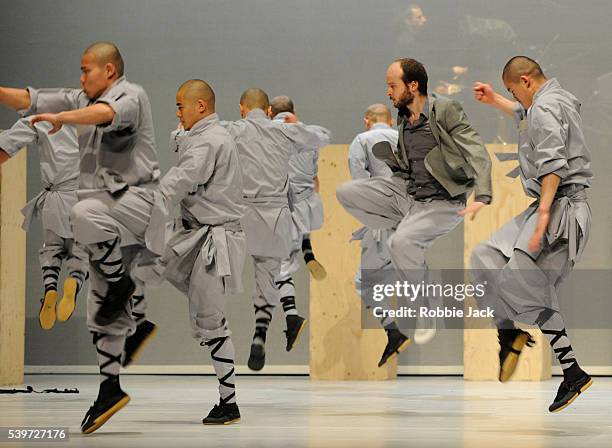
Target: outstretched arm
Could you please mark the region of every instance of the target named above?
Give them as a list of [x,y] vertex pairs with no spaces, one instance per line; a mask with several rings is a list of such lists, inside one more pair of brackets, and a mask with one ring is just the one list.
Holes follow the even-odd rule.
[[31,104],[30,95],[27,89],[18,89],[12,88],[0,87],[0,104],[15,110],[20,110],[29,109]]
[[290,124],[282,123],[279,127],[286,138],[293,142],[295,151],[300,152],[318,150],[330,143],[331,133],[328,129],[317,125],[306,125],[299,122],[295,124]]
[[38,141],[38,131],[32,126],[30,126],[30,121],[26,118],[22,118],[15,123],[11,128],[0,133],[0,164],[5,162],[10,158],[16,155],[22,148]]
[[115,116],[115,112],[112,107],[104,103],[98,103],[91,106],[79,109],[52,114],[50,113],[37,115],[33,117],[32,124],[43,121],[51,122],[52,128],[48,134],[54,134],[61,128],[63,124],[80,125],[101,125],[111,123]]
[[494,91],[490,84],[480,82],[476,82],[473,88],[475,101],[492,106],[511,116],[515,115],[516,102],[512,101],[505,97]]

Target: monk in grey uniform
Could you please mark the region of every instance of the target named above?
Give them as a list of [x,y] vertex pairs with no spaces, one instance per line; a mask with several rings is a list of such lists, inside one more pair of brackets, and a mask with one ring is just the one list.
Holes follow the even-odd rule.
[[[349,169],[353,180],[366,179],[378,177],[391,178],[393,173],[387,165],[373,154],[373,148],[375,144],[385,141],[393,146],[397,146],[398,140],[398,131],[392,127],[393,123],[391,112],[388,107],[383,104],[373,104],[367,108],[364,117],[366,131],[357,135],[349,146],[348,157]],[[380,229],[374,230],[363,227],[353,233],[351,241],[361,241],[361,260],[359,268],[355,275],[355,289],[362,299],[367,309],[378,307],[389,309],[388,305],[385,301],[377,302],[372,299],[371,285],[364,287],[362,283],[362,270],[368,270],[368,278],[378,283],[391,283],[395,277],[387,243],[390,233],[388,229]],[[387,330],[399,330],[394,318],[386,316],[380,319],[381,326]]]
[[[215,109],[215,96],[211,87],[203,80],[188,80],[180,87],[177,94],[177,113],[184,130],[176,138],[179,161],[161,180],[156,206],[147,234],[164,233],[175,209],[179,209],[180,227],[165,244],[166,237],[150,239],[162,242],[154,251],[162,254],[163,276],[188,297],[190,320],[195,338],[210,349],[212,361],[219,383],[220,401],[203,421],[204,424],[226,424],[240,421],[240,414],[236,402],[234,374],[234,349],[225,315],[225,296],[241,292],[243,267],[246,254],[246,239],[239,223],[244,211],[242,195],[242,177],[235,143],[225,128],[220,125]],[[159,202],[161,212],[158,220],[157,207]]]
[[[316,258],[313,250],[310,235],[310,231],[321,228],[323,223],[323,209],[319,193],[318,163],[319,151],[303,153],[293,153],[290,159],[290,175],[289,179],[290,203],[293,221],[302,233],[301,250],[305,264],[314,280],[323,280],[327,274],[325,268]],[[288,96],[277,96],[271,100],[268,114],[270,118],[282,122],[290,114],[294,114],[294,103]]]
[[[289,159],[291,151],[311,151],[327,144],[330,138],[318,128],[309,129],[300,123],[288,124],[271,121],[267,115],[269,104],[268,95],[262,89],[248,89],[242,95],[240,101],[241,120],[234,122],[223,122],[236,142],[243,176],[243,192],[246,208],[241,223],[247,238],[247,253],[253,257],[254,263],[256,289],[253,294],[256,324],[248,365],[253,370],[261,370],[265,363],[265,343],[267,331],[275,308],[280,304],[280,296],[276,281],[280,273],[281,261],[289,256],[291,248],[290,237],[292,230],[291,214],[288,202],[288,185]],[[300,327],[287,327],[286,335],[288,344],[298,336]]]
[[[40,170],[43,190],[27,203],[22,212],[24,216],[23,229],[29,231],[33,217],[40,217],[42,224],[43,247],[38,251],[44,286],[44,293],[39,314],[40,327],[47,330],[52,328],[57,318],[61,322],[67,321],[74,312],[77,296],[82,288],[88,269],[87,254],[74,240],[69,218],[71,209],[77,202],[77,195],[79,171],[79,150],[75,127],[65,126],[56,133],[49,136],[50,125],[43,123],[31,125],[30,118],[21,118],[10,129],[0,133],[0,151],[11,157],[17,154],[19,150],[25,146],[38,150],[40,161]],[[58,304],[58,280],[63,264],[66,268],[68,275],[63,284],[63,295]]]
[[580,111],[581,104],[574,95],[562,88],[556,79],[547,79],[538,63],[528,57],[518,56],[509,60],[504,68],[502,78],[505,86],[517,101],[512,101],[497,93],[487,84],[475,83],[474,90],[476,100],[493,106],[514,117],[519,129],[519,159],[520,177],[525,193],[536,200],[525,211],[503,226],[488,240],[476,247],[471,256],[471,267],[474,280],[480,282],[487,281],[487,293],[484,298],[485,304],[493,308],[500,341],[500,381],[507,381],[513,373],[523,347],[533,343],[528,333],[516,328],[513,321],[538,326],[548,339],[563,370],[564,377],[557,394],[549,408],[549,412],[558,412],[573,402],[577,396],[592,384],[592,378],[580,368],[570,342],[560,310],[557,296],[558,288],[583,253],[589,234],[591,223],[591,213],[586,194],[592,180],[591,153],[585,142]]
[[[289,205],[291,210],[293,229],[291,236],[291,246],[289,258],[285,259],[281,262],[280,274],[276,281],[280,294],[280,299],[287,322],[287,328],[297,328],[297,334],[293,337],[287,339],[286,351],[291,351],[306,323],[305,319],[299,315],[296,306],[296,294],[293,275],[300,268],[300,259],[303,258],[307,267],[315,279],[324,278],[326,274],[324,268],[315,258],[310,243],[310,233],[323,225],[323,206],[320,196],[315,189],[318,169],[319,147],[312,151],[292,152],[289,159]],[[269,114],[270,118],[279,123],[284,123],[286,118],[295,113],[293,101],[289,97],[283,96],[277,96],[270,101]]]
[[[89,255],[90,267],[90,285],[88,297],[88,327],[93,334],[99,361],[101,382],[98,397],[85,416],[81,428],[84,433],[91,433],[100,427],[115,413],[129,402],[129,396],[120,388],[119,375],[122,354],[125,348],[124,360],[130,360],[154,329],[153,323],[144,327],[142,334],[136,333],[136,324],[132,311],[132,299],[137,286],[129,275],[144,246],[144,232],[149,222],[153,201],[153,189],[157,188],[160,174],[157,158],[150,104],[143,88],[127,81],[123,73],[125,65],[117,47],[113,43],[99,42],[86,49],[81,60],[81,89],[0,89],[0,102],[19,110],[26,110],[25,114],[39,114],[32,118],[32,124],[46,121],[52,124],[51,134],[55,133],[65,124],[88,126],[79,135],[80,156],[80,187],[78,193],[79,202],[72,208],[71,220],[76,241],[84,246]],[[127,344],[133,336],[140,338],[133,344]]]
[[[386,142],[379,143],[387,152],[375,154],[383,158],[395,174],[391,178],[379,177],[350,181],[337,188],[337,198],[344,208],[371,230],[388,229],[393,233],[387,241],[390,257],[400,281],[416,284],[426,279],[427,271],[425,251],[436,240],[456,227],[465,215],[477,212],[491,200],[490,158],[479,135],[469,123],[459,103],[427,93],[427,72],[422,64],[412,59],[399,59],[389,66],[387,73],[388,95],[399,112],[399,131],[397,148]],[[412,342],[397,329],[387,329],[388,342],[381,357],[379,367],[406,348]],[[473,190],[476,200],[466,208],[467,195]]]

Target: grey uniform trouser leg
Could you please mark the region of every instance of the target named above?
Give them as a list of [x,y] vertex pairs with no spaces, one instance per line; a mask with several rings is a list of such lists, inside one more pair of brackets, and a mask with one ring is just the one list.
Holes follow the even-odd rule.
[[346,210],[370,229],[395,229],[388,242],[389,253],[400,280],[417,283],[424,280],[427,272],[425,250],[432,245],[436,239],[448,233],[458,225],[463,219],[456,213],[465,207],[461,201],[436,200],[432,201],[415,201],[407,192],[406,181],[396,176],[389,178],[378,177],[348,182],[337,188],[337,198]]
[[145,231],[150,219],[153,202],[153,191],[143,188],[131,187],[127,191],[116,197],[105,191],[94,194],[78,202],[72,209],[72,221],[75,240],[84,245],[88,245],[121,238],[121,246],[143,243]]
[[188,294],[190,321],[194,337],[200,340],[200,345],[209,347],[212,362],[219,384],[219,391],[222,402],[229,403],[235,402],[235,381],[234,366],[235,352],[233,343],[230,337],[231,333],[225,317],[225,304],[226,300],[224,284],[222,277],[210,275],[206,270],[204,258],[200,256],[196,260],[189,282]]
[[[375,231],[368,229],[363,236],[361,240],[361,260],[360,265],[355,275],[355,287],[366,308],[370,310],[376,307],[380,307],[383,311],[387,311],[391,308],[386,301],[375,301],[373,298],[373,284],[392,284],[396,279],[396,275],[391,260],[387,245],[389,231],[385,230],[379,230]],[[395,318],[390,317],[386,314],[380,321],[381,325],[385,327],[395,322]],[[362,272],[366,272],[366,281],[362,281]]]
[[80,284],[83,282],[88,269],[88,258],[86,253],[83,248],[72,239],[64,238],[49,229],[43,229],[43,245],[39,252],[39,262],[41,267],[45,289],[57,289],[57,282],[63,264],[67,271],[68,275],[78,278]]
[[256,326],[254,340],[265,344],[265,335],[270,324],[275,307],[280,304],[280,292],[275,280],[280,276],[281,258],[253,256],[256,288],[252,296],[255,312]]
[[298,234],[298,239],[291,241],[291,251],[289,257],[282,260],[280,266],[280,271],[279,275],[276,279],[276,286],[279,291],[279,300],[282,305],[285,316],[294,315],[298,315],[296,304],[296,291],[293,276],[299,269],[302,256],[301,244],[302,240],[302,234]]
[[[86,246],[91,258],[91,246],[98,243],[119,238],[124,268],[128,276],[144,243],[144,233],[149,222],[153,201],[153,195],[151,191],[142,188],[132,187],[119,197],[115,197],[106,192],[101,192],[81,201],[74,206],[72,212],[72,220],[75,238],[80,243]],[[90,269],[90,287],[88,297],[88,326],[91,331],[102,334],[127,335],[132,334],[135,329],[135,322],[132,313],[133,300],[127,303],[125,311],[112,324],[102,327],[96,324],[93,319],[106,293],[107,282],[104,276],[92,263]]]
[[[495,322],[498,327],[509,321],[519,321],[529,325],[543,325],[555,315],[559,313],[559,306],[557,292],[561,282],[570,274],[574,264],[569,258],[568,244],[561,240],[550,247],[545,241],[543,249],[535,260],[520,249],[515,249],[509,259],[498,247],[495,234],[492,238],[478,245],[472,253],[470,261],[471,277],[478,283],[486,282],[486,294],[483,298],[483,302],[494,310]],[[518,235],[503,235],[509,238],[518,237]]]
[[535,259],[522,250],[515,248],[509,258],[501,251],[501,246],[508,241],[516,241],[522,232],[532,232],[533,228],[516,226],[517,220],[513,220],[493,235],[490,239],[476,247],[471,256],[470,264],[472,280],[478,283],[486,282],[486,293],[480,300],[481,304],[493,308],[495,325],[500,329],[514,328],[513,321],[518,321],[530,325],[537,325],[548,339],[559,362],[564,371],[576,363],[576,358],[567,334],[564,320],[560,312],[557,295],[560,284],[573,268],[573,263],[570,259],[568,242],[564,240],[560,240],[550,245],[545,240],[543,249]]

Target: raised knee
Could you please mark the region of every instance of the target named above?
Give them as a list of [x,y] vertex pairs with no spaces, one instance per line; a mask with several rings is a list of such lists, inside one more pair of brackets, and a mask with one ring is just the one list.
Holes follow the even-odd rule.
[[411,238],[407,235],[400,235],[396,232],[389,237],[387,241],[387,246],[389,250],[392,254],[404,253],[414,247],[414,244]]
[[478,244],[473,250],[470,256],[469,267],[471,269],[480,269],[484,267],[484,260],[486,256],[488,251],[487,247],[483,244]]
[[337,187],[336,192],[336,196],[339,202],[343,205],[350,203],[352,197],[355,189],[355,181],[348,181]]
[[96,213],[97,209],[94,202],[89,200],[83,200],[74,205],[71,210],[71,221],[74,223],[85,220],[88,220]]

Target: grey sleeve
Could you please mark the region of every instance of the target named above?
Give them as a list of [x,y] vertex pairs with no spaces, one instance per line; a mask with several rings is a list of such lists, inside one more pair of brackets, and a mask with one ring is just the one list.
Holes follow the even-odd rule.
[[121,90],[117,90],[110,95],[106,95],[96,101],[96,104],[101,103],[106,104],[112,108],[115,114],[111,123],[105,126],[100,126],[106,133],[123,129],[136,128],[138,124],[140,107],[139,106],[139,100],[137,96]]
[[242,127],[241,128],[240,122],[232,121],[219,121],[218,124],[225,128],[230,134],[230,135],[235,139],[240,135]]
[[348,163],[350,172],[353,180],[360,179],[366,179],[370,177],[370,174],[368,170],[368,163],[367,150],[361,142],[358,135],[353,141],[349,147],[348,156]]
[[554,173],[562,179],[567,176],[569,170],[567,149],[566,144],[568,136],[568,124],[563,122],[560,110],[555,113],[550,109],[542,106],[534,106],[530,112],[528,128],[528,134],[530,139],[534,146],[535,162],[537,173],[537,178],[539,179],[548,174]]
[[190,143],[181,156],[177,165],[171,168],[161,180],[159,190],[167,201],[173,206],[179,204],[187,195],[196,191],[200,185],[206,184],[214,172],[215,164],[214,149],[210,142],[201,142]]
[[27,87],[30,97],[31,104],[29,109],[18,111],[23,117],[34,114],[47,113],[58,113],[63,111],[72,110],[87,106],[89,101],[84,93],[81,89],[59,88],[50,88],[36,89],[32,87]]
[[475,174],[474,183],[474,190],[476,198],[485,196],[492,197],[492,187],[491,174],[492,164],[490,157],[481,137],[469,122],[465,114],[461,105],[456,101],[451,101],[446,111],[446,117],[447,131],[463,155]]
[[4,150],[11,158],[18,153],[22,148],[38,141],[38,132],[30,126],[30,120],[23,118],[19,120],[9,129],[0,133],[0,149]]
[[295,144],[295,149],[299,152],[317,150],[329,144],[331,135],[331,132],[326,128],[316,125],[305,125],[302,123],[291,124],[279,123],[278,126],[282,133]]

